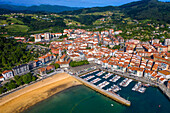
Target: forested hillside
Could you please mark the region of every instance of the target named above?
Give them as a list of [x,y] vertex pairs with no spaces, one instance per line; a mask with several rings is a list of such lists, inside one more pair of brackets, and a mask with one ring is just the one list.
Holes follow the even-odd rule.
[[12,39],[8,39],[1,37],[0,38],[0,50],[1,48],[0,55],[0,72],[1,72],[7,69],[11,69],[12,67],[17,65],[20,64],[25,63],[31,60],[33,60],[34,57],[33,56],[29,51],[26,51],[26,45],[21,43],[16,42],[16,40]]

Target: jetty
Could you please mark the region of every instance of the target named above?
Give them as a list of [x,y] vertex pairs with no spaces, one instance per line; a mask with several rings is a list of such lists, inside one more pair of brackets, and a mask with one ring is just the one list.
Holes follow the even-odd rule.
[[129,106],[131,105],[131,102],[123,98],[115,93],[112,93],[102,89],[93,84],[88,82],[77,76],[73,75],[74,79],[75,78],[82,83],[88,87],[106,96],[124,105]]

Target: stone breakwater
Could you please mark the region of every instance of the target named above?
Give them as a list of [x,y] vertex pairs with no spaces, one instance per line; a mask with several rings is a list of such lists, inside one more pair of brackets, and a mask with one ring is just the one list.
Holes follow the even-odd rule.
[[86,86],[104,95],[120,103],[124,105],[129,106],[131,105],[131,102],[121,97],[115,93],[116,94],[112,93],[111,93],[100,88],[82,79],[76,76],[72,76],[75,78]]

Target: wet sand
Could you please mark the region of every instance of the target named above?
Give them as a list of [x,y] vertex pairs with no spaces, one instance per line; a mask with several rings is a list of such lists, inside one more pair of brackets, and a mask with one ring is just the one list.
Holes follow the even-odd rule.
[[15,92],[4,97],[0,98],[0,112],[3,113],[16,113],[21,112],[27,109],[31,106],[32,106],[41,101],[48,98],[49,97],[55,94],[73,86],[81,85],[81,83],[71,76],[66,73],[60,73],[38,82],[22,89]]

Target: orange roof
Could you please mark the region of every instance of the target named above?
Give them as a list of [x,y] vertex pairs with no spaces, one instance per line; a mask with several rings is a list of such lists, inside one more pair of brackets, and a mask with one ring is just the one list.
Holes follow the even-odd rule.
[[166,79],[164,78],[160,78],[161,79],[158,79],[162,81]]
[[4,74],[12,71],[10,70],[6,70],[1,73]]
[[54,62],[59,64],[61,65],[62,64],[69,64],[71,61],[71,59],[67,60],[69,61],[59,62],[61,61]]
[[62,59],[67,55],[63,54],[64,55],[60,58]]
[[159,71],[159,72],[165,75],[170,75],[170,72],[166,70],[163,70]]
[[33,61],[38,62],[40,60],[35,60]]
[[42,72],[42,71],[46,71],[46,69],[44,67],[42,68],[37,69]]
[[151,75],[154,77],[156,77],[158,75],[155,73]]
[[105,63],[109,63],[108,62],[107,60],[105,60],[101,62]]
[[54,65],[50,65],[46,67],[46,70],[49,70],[56,67]]

